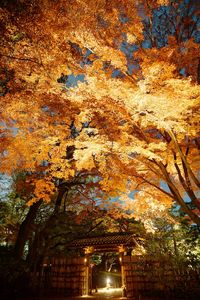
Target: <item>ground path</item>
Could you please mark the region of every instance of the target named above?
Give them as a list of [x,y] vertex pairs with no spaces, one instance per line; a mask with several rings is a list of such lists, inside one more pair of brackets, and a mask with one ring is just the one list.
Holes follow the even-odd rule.
[[[97,293],[93,293],[93,295],[87,296],[51,296],[51,295],[31,297],[31,295],[30,294],[30,298],[18,297],[20,298],[15,298],[15,300],[190,300],[199,300],[200,298],[199,297],[195,298],[186,298],[188,297],[180,298],[175,298],[168,295],[167,294],[163,297],[150,297],[139,295],[135,295],[135,297],[125,297],[123,294],[122,288],[111,288],[109,289],[105,288],[101,288],[100,290],[99,288]],[[1,299],[4,300],[14,300],[13,298],[9,299]]]
[[[122,289],[120,288],[111,289],[101,288],[103,289],[99,289],[98,292],[90,296],[78,296],[74,297],[70,296],[54,297],[49,296],[47,297],[37,297],[31,300],[178,300],[176,299],[169,298],[149,297],[144,297],[139,295],[131,298],[127,298],[122,295]],[[18,299],[21,300],[30,300],[28,299]]]
[[73,298],[70,299],[75,300],[81,300],[79,299],[88,300],[107,300],[111,299],[113,300],[128,299],[122,296],[122,289],[120,288],[114,288],[116,289],[109,288],[111,289],[101,288],[103,289],[98,289],[98,292],[93,294],[92,296],[87,296],[77,297],[73,299]]

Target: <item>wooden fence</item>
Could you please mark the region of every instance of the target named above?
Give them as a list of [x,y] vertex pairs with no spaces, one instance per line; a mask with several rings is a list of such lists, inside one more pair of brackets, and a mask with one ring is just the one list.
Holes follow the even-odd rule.
[[84,258],[52,258],[43,263],[42,282],[43,289],[46,291],[50,291],[55,294],[76,295],[83,295],[85,291],[86,284],[85,279],[85,269]]
[[168,260],[155,260],[150,257],[140,256],[124,256],[124,267],[126,290],[128,298],[137,294],[165,293],[172,294],[180,291],[184,293],[184,292],[193,291],[199,293],[200,291],[200,269],[181,269],[171,265]]
[[[200,270],[181,270],[172,267],[167,260],[153,260],[152,258],[144,256],[123,256],[123,263],[125,279],[126,293],[127,297],[132,297],[141,294],[156,292],[160,292],[169,293],[178,290],[182,291],[195,290],[199,291],[200,287]],[[86,266],[83,258],[52,258],[44,261],[42,268],[42,289],[50,293],[68,295],[85,295],[86,293],[87,286],[92,287],[91,278],[92,278],[90,273],[88,278],[89,283],[86,282]]]

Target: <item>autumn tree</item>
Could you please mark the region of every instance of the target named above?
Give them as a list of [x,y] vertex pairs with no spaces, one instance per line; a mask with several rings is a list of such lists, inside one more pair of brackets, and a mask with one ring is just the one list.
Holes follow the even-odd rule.
[[[3,1],[1,5],[1,26],[2,30],[1,53],[1,92],[2,96],[1,151],[1,171],[12,173],[15,170],[26,170],[36,176],[32,182],[34,189],[31,195],[30,204],[36,203],[40,200],[49,201],[56,187],[56,180],[71,180],[76,172],[97,170],[105,198],[121,195],[121,206],[130,213],[133,209],[138,218],[145,218],[145,209],[161,213],[166,212],[174,201],[178,204],[194,223],[200,225],[199,213],[200,205],[196,193],[199,187],[198,172],[198,138],[199,78],[199,27],[198,4],[194,1],[126,1],[65,1],[50,1],[34,1]],[[137,190],[134,201],[127,195],[130,190]],[[185,192],[190,199],[190,203],[185,203]]]
[[[75,142],[77,166],[80,162],[80,152],[83,157],[88,156],[88,165],[96,164],[104,175],[102,182],[103,188],[108,192],[113,192],[113,186],[124,192],[125,205],[129,210],[134,208],[134,213],[139,214],[148,207],[154,208],[154,212],[163,211],[175,201],[191,219],[195,223],[199,225],[199,214],[200,204],[196,194],[199,188],[198,171],[198,155],[199,147],[198,134],[199,82],[199,45],[192,39],[198,35],[197,25],[199,20],[197,14],[198,5],[193,2],[183,2],[160,7],[146,5],[147,1],[141,1],[142,20],[139,24],[144,24],[145,18],[149,17],[152,21],[157,22],[162,12],[173,25],[168,25],[168,32],[164,32],[161,27],[159,33],[164,35],[162,38],[156,34],[155,28],[156,24],[152,27],[156,40],[162,40],[162,44],[152,45],[145,47],[145,40],[140,37],[139,33],[132,28],[132,40],[137,48],[134,55],[136,71],[130,75],[125,67],[124,58],[117,54],[119,45],[115,46],[111,43],[112,35],[107,35],[107,39],[101,39],[94,34],[81,32],[77,37],[77,41],[98,56],[94,63],[86,67],[87,71],[86,83],[79,83],[79,98],[76,91],[71,91],[72,99],[87,106],[82,117],[91,121],[90,137],[88,142],[88,133],[81,133]],[[124,35],[132,22],[127,10],[125,17],[130,20],[126,22],[119,19],[115,19],[115,26],[128,23],[123,31]],[[140,190],[135,196],[136,200],[127,199],[126,195],[130,189]],[[180,13],[179,17],[173,13],[178,6]],[[191,203],[186,203],[184,197],[186,193]],[[118,76],[113,76],[116,69],[118,70]],[[128,31],[126,43],[130,37]],[[192,17],[190,13],[194,13],[196,17]],[[178,21],[181,17],[182,26]],[[188,52],[191,59],[188,61]],[[97,73],[97,65],[100,69]],[[98,45],[101,44],[101,51]],[[142,215],[143,220],[146,215]]]

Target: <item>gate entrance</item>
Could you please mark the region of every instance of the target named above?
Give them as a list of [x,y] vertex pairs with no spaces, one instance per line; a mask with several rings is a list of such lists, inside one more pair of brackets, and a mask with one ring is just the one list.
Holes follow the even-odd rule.
[[[152,256],[144,255],[139,244],[133,235],[128,233],[125,234],[117,233],[95,237],[89,237],[75,240],[68,245],[66,249],[79,250],[82,254],[75,257],[54,257],[46,258],[38,275],[39,286],[43,291],[51,294],[71,296],[73,295],[80,296],[86,296],[96,292],[101,293],[103,296],[110,292],[115,296],[120,291],[121,296],[134,297],[144,295],[154,292],[164,296],[166,292],[176,291],[178,286],[182,286],[183,282],[187,282],[188,286],[197,286],[199,289],[198,273],[193,273],[194,270],[190,270],[191,273],[179,271],[175,273],[172,265],[170,265],[167,258],[160,259],[152,258]],[[94,264],[94,255],[102,256],[102,262],[98,264]],[[105,267],[106,262],[111,257],[112,261]],[[132,251],[133,249],[138,251]]]
[[[134,235],[130,233],[115,233],[102,236],[88,237],[74,240],[71,244],[66,245],[67,249],[78,250],[81,255],[64,257],[49,257],[44,260],[40,274],[40,281],[45,293],[45,291],[55,295],[60,294],[68,296],[72,295],[81,296],[86,296],[97,293],[106,294],[111,293],[117,296],[120,292],[122,296],[127,296],[134,287],[127,278],[129,268],[126,266],[130,264],[129,260],[127,263],[127,257],[130,257],[132,251],[138,244],[134,237]],[[98,264],[94,262],[95,256],[100,256],[102,261]]]
[[[68,247],[72,249],[84,249],[84,263],[85,267],[84,276],[84,282],[83,286],[82,295],[90,295],[98,291],[98,289],[103,289],[108,292],[112,289],[122,288],[122,294],[125,295],[126,293],[126,287],[124,265],[124,255],[132,251],[133,247],[135,247],[137,243],[134,238],[133,234],[125,233],[117,233],[112,234],[108,234],[103,236],[91,237],[84,238],[73,241]],[[95,266],[94,260],[94,255],[99,255],[104,258],[105,269],[101,268],[101,264]],[[110,263],[110,266],[107,265]]]
[[98,291],[101,289],[102,291],[106,290],[108,292],[112,289],[121,288],[122,284],[121,283],[121,266],[119,262],[119,259],[118,254],[111,252],[102,252],[98,253],[99,252],[95,253],[91,256],[91,265],[92,281],[91,288],[93,293]]

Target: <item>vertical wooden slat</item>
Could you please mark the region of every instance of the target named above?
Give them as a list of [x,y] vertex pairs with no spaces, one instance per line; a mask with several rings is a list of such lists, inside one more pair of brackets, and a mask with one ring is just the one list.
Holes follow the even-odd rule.
[[52,265],[51,266],[51,270],[49,276],[50,276],[51,286],[54,291],[55,292],[59,294],[64,294],[63,293],[75,295],[82,295],[84,292],[84,283],[85,269],[84,262],[82,258],[70,258],[63,257],[59,258],[51,258],[51,260],[47,262]]

